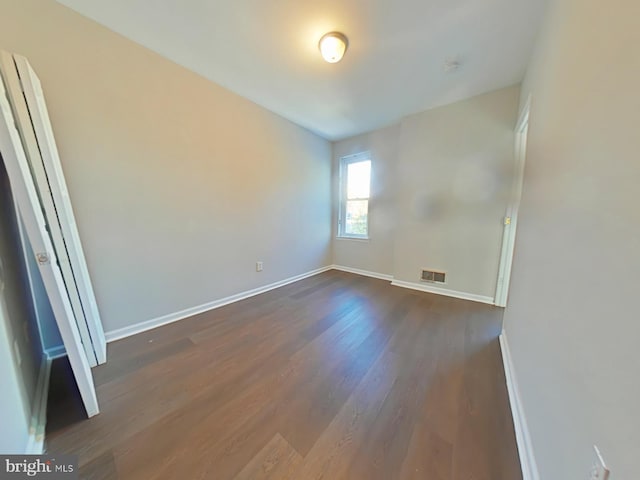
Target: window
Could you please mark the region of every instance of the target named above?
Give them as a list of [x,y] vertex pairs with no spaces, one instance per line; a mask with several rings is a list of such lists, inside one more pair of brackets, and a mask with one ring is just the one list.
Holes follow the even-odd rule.
[[340,165],[340,203],[338,233],[338,237],[359,238],[368,238],[368,216],[370,189],[371,161],[368,153],[342,157]]

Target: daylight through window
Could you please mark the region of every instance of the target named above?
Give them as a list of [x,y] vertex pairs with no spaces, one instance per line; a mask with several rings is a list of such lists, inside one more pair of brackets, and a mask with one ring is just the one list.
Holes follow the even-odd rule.
[[370,189],[371,161],[368,156],[362,155],[341,158],[341,173],[340,177],[341,185],[341,196],[339,222],[339,236],[357,238],[368,238],[368,217]]

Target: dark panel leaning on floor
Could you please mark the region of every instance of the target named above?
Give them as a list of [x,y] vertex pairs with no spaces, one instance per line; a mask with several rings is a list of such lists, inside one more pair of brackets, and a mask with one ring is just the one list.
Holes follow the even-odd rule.
[[[494,307],[393,287],[384,281],[331,271],[201,315],[109,344],[109,363],[93,369],[102,413],[91,420],[79,421],[82,405],[75,400],[68,381],[53,380],[56,391],[50,404],[48,443],[49,451],[79,454],[82,479],[291,479],[337,479],[522,480],[497,336],[501,329],[501,310]],[[64,362],[53,371],[64,380]]]

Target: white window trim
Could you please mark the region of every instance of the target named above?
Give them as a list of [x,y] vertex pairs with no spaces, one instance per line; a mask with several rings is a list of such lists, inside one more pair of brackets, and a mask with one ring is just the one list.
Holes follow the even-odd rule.
[[[370,216],[371,194],[371,178],[373,175],[373,161],[369,150],[355,154],[344,156],[340,158],[339,167],[339,198],[338,213],[337,238],[340,239],[368,241],[370,238],[369,234],[370,230]],[[370,188],[369,197],[360,199],[355,198],[350,200],[368,200],[367,219],[367,235],[348,234],[344,233],[345,225],[344,221],[346,214],[347,192],[347,182],[343,181],[346,175],[348,164],[361,162],[362,161],[370,161],[371,165]]]

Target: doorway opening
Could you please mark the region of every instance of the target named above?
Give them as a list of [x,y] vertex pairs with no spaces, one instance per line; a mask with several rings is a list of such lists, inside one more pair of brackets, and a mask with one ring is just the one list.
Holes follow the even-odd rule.
[[530,96],[522,111],[515,130],[515,156],[511,191],[503,222],[503,238],[494,305],[506,308],[507,303],[510,281],[515,245],[518,217],[518,212],[521,198],[525,165],[531,100]]

